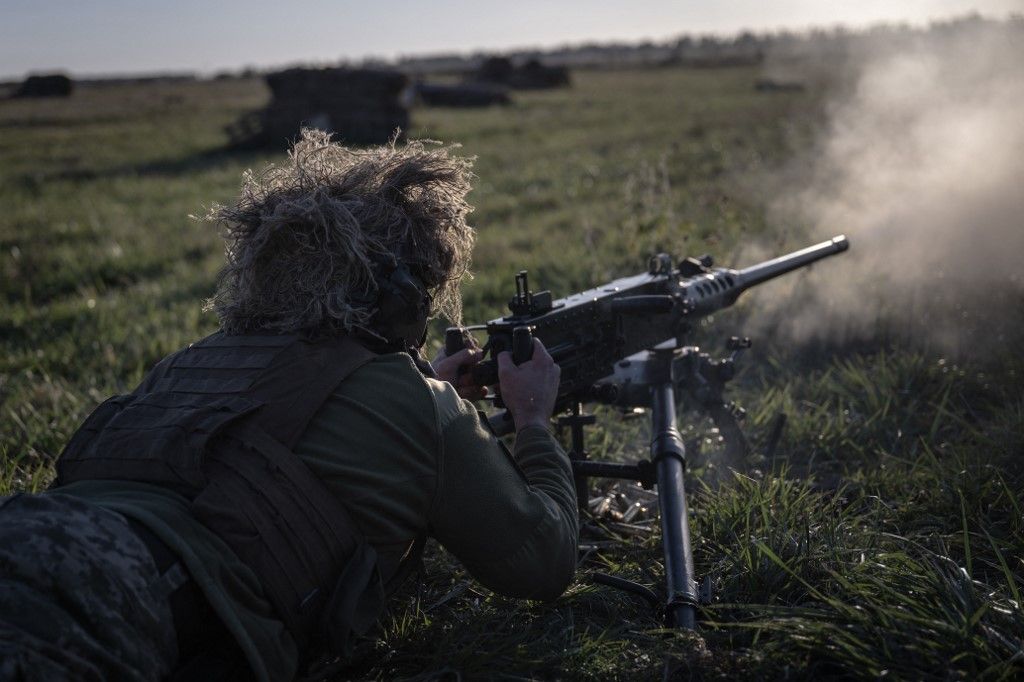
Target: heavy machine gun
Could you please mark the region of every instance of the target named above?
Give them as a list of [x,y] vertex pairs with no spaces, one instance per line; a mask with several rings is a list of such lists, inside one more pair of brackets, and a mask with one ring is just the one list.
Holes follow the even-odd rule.
[[[683,399],[709,415],[726,437],[728,463],[737,465],[748,449],[736,420],[739,409],[723,397],[724,384],[734,376],[736,355],[751,345],[749,339],[733,337],[727,344],[732,356],[717,360],[686,342],[696,321],[732,305],[745,290],[848,249],[844,235],[741,270],[715,267],[709,255],[675,262],[665,253],[651,258],[647,271],[553,301],[550,291],[531,292],[526,270],[515,275],[516,293],[509,302],[510,314],[482,325],[447,329],[444,348],[449,356],[465,347],[466,333],[481,330],[488,334],[484,348],[491,356],[472,368],[475,384],[497,384],[497,354],[508,350],[517,364],[531,358],[534,337],[539,338],[562,370],[555,411],[563,414],[558,423],[570,428],[572,440],[570,454],[581,508],[588,498],[587,477],[611,477],[638,481],[647,487],[657,484],[664,549],[667,589],[666,622],[669,627],[694,628],[698,595],[694,577],[684,482],[686,449],[676,424],[677,404]],[[595,402],[630,408],[650,408],[652,424],[651,458],[632,465],[590,460],[584,444],[584,426],[595,422],[594,415],[583,414],[583,404]],[[510,432],[514,427],[506,411],[491,420],[496,432]],[[606,582],[650,597],[648,589],[616,578]]]

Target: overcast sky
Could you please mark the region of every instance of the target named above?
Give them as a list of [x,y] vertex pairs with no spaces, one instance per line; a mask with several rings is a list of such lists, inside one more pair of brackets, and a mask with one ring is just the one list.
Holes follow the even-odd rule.
[[562,45],[594,41],[665,39],[685,34],[714,33],[837,25],[861,26],[886,21],[920,23],[976,11],[993,18],[1024,12],[1024,0],[629,0],[610,1],[600,0],[378,0],[369,3],[340,0],[0,0],[0,77],[21,77],[33,71],[63,70],[77,75],[165,71],[197,71],[206,73],[250,65],[268,66],[299,62],[329,62],[404,55]]

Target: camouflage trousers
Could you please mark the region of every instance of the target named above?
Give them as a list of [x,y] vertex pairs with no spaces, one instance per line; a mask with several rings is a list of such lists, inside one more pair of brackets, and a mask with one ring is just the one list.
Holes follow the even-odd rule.
[[120,515],[67,495],[48,493],[0,498],[0,682],[19,680],[159,680],[167,677],[176,663],[177,647],[172,618],[154,561],[147,549]]

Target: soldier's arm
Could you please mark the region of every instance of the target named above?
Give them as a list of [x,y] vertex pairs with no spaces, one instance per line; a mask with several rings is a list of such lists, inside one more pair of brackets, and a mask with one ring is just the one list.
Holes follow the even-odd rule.
[[571,581],[576,565],[578,527],[575,492],[569,460],[538,415],[550,413],[548,387],[557,387],[557,374],[545,365],[543,348],[536,365],[514,368],[503,362],[502,391],[519,428],[513,455],[487,430],[471,403],[458,399],[450,385],[440,383],[437,398],[441,437],[438,486],[430,518],[432,534],[462,562],[477,581],[503,595],[550,600],[561,594]]

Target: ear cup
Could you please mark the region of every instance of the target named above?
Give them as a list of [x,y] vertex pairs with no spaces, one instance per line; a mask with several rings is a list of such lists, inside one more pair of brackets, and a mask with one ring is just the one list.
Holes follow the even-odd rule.
[[378,279],[377,313],[375,317],[377,330],[389,341],[404,339],[406,345],[421,345],[425,336],[426,322],[430,312],[431,298],[425,286],[409,269],[404,263],[398,263],[388,274]]

